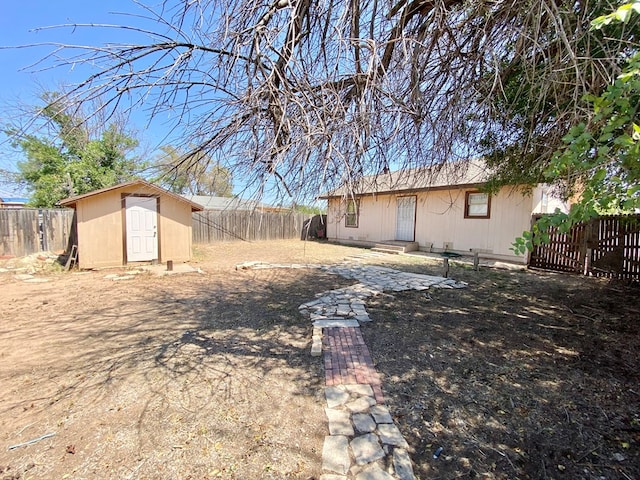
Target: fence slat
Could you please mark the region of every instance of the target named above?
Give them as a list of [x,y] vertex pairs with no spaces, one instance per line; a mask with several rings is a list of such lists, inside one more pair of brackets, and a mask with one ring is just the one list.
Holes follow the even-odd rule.
[[283,213],[252,211],[222,211],[207,210],[193,213],[193,243],[213,243],[225,241],[243,240],[248,241],[286,239],[299,238],[305,220],[310,219],[310,214],[296,213]]
[[[572,230],[565,234],[553,229],[549,233],[550,241],[544,245],[535,245],[528,262],[531,267],[564,272],[585,273],[585,261],[588,266],[586,273],[595,276],[631,281],[640,281],[640,214],[635,215],[603,216],[574,226]],[[542,216],[538,215],[533,217],[534,222]]]
[[24,209],[0,209],[0,256],[14,256],[19,257],[42,251],[54,251],[65,250],[71,233],[74,211],[70,209]]

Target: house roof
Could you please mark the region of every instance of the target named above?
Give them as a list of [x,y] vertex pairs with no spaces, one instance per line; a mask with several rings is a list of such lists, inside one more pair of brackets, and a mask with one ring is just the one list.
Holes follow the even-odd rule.
[[255,200],[248,200],[235,197],[224,197],[197,195],[181,195],[190,201],[195,202],[203,206],[205,210],[236,211],[250,211],[257,210],[274,211],[289,210],[258,202]]
[[28,203],[29,199],[28,198],[14,197],[0,197],[0,203],[5,204],[24,204]]
[[211,210],[252,210],[259,209],[264,206],[257,201],[241,199],[237,197],[224,197],[200,195],[183,195],[181,196],[190,201],[195,202],[201,205],[206,209]]
[[437,189],[458,188],[472,186],[477,186],[487,181],[489,177],[489,173],[483,161],[479,160],[458,162],[409,170],[405,170],[363,177],[349,185],[344,185],[319,197],[324,199],[354,195],[361,195],[404,192]]
[[108,192],[124,188],[140,187],[144,187],[160,195],[166,195],[176,200],[190,205],[192,211],[200,211],[204,209],[202,205],[199,204],[167,190],[143,180],[140,179],[127,182],[97,190],[80,195],[67,198],[57,202],[62,206],[74,208],[78,201]]

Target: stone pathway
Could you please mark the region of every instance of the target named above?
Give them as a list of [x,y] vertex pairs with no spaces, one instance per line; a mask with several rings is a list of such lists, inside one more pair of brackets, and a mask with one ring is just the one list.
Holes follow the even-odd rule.
[[367,258],[371,255],[367,253],[351,258],[349,263],[325,266],[307,265],[272,265],[255,262],[240,265],[236,268],[316,268],[351,279],[356,279],[359,283],[351,286],[317,294],[316,299],[300,306],[299,311],[313,322],[311,355],[323,357],[325,373],[325,396],[327,404],[325,411],[328,419],[329,433],[325,438],[322,456],[323,473],[320,480],[415,480],[407,444],[384,403],[381,381],[360,330],[360,324],[371,321],[365,307],[366,299],[389,291],[422,290],[433,288],[464,288],[467,284],[442,277],[408,273],[389,268],[352,263]]

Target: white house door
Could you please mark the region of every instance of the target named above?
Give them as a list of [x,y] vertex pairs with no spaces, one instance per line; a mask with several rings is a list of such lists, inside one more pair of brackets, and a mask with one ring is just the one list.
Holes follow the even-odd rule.
[[404,197],[397,197],[397,212],[396,235],[396,240],[407,241],[414,241],[415,237],[415,226],[416,204],[416,196],[406,196]]
[[154,197],[138,197],[133,196],[125,198],[125,208],[127,255],[127,261],[150,261],[158,258],[157,221],[157,199]]

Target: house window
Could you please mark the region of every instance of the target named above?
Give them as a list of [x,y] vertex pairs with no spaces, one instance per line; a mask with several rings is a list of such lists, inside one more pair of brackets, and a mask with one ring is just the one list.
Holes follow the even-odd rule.
[[542,191],[541,194],[540,209],[540,213],[547,213],[548,209],[548,195],[546,191]]
[[465,201],[465,218],[490,218],[490,197],[488,193],[472,192],[466,192]]
[[351,227],[358,228],[359,204],[359,200],[348,200],[347,205],[345,224],[346,227]]

